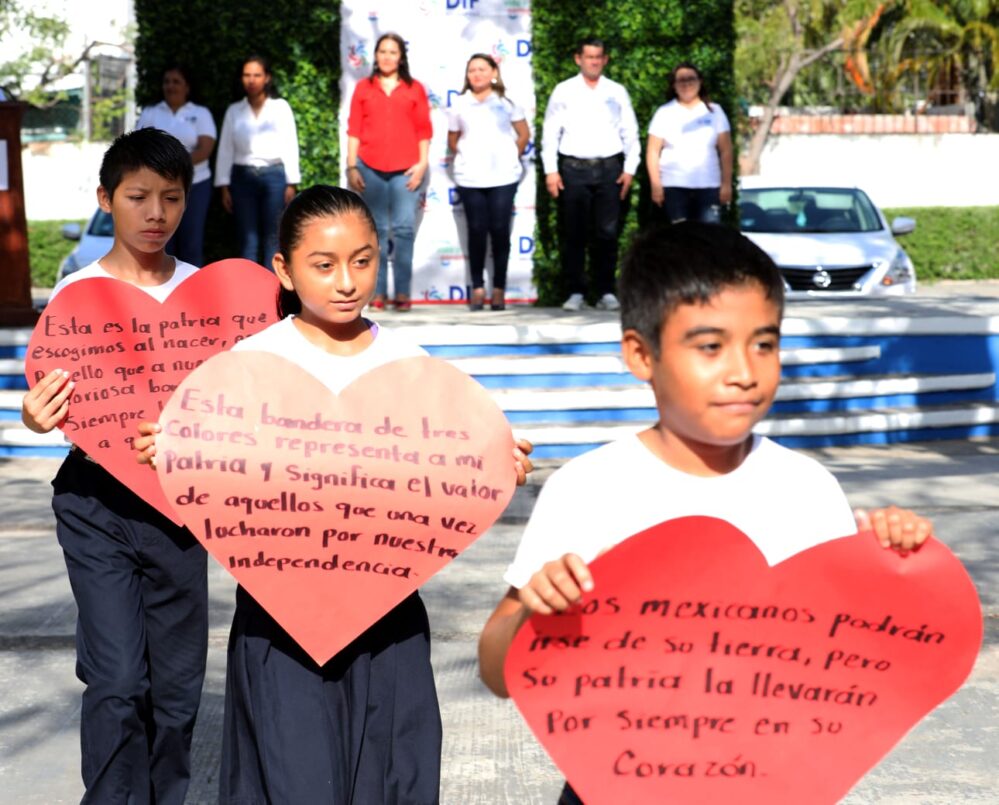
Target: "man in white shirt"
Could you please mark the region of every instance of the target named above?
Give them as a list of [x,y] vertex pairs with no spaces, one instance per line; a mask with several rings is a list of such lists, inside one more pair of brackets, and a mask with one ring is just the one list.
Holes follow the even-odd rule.
[[560,242],[563,266],[570,295],[562,308],[576,312],[585,306],[586,285],[584,271],[587,234],[593,233],[592,267],[599,309],[616,310],[620,306],[614,293],[621,202],[626,196],[640,159],[640,151],[637,122],[628,93],[623,86],[601,75],[609,59],[604,41],[587,37],[578,47],[574,58],[581,72],[556,86],[549,100],[543,125],[542,156],[547,188],[552,197],[560,200]]

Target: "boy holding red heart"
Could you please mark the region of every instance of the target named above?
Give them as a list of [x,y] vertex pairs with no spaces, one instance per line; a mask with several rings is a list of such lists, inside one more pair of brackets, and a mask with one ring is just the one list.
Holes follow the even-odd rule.
[[[174,524],[74,445],[53,482],[57,531],[77,607],[77,675],[86,686],[81,707],[81,748],[85,802],[183,804],[190,777],[190,745],[199,704],[207,654],[207,555],[187,529]],[[113,217],[115,239],[110,253],[58,283],[49,301],[69,283],[95,277],[128,282],[162,301],[198,268],[167,255],[164,249],[181,221],[193,175],[190,154],[176,138],[151,127],[119,136],[105,153],[100,172],[99,205]],[[69,412],[74,384],[68,372],[57,368],[39,380],[23,398],[22,419],[30,430],[45,434],[61,424]],[[127,322],[129,311],[122,310],[121,323]]]
[[[751,432],[773,403],[780,377],[779,341],[783,302],[783,280],[771,259],[743,235],[722,226],[686,222],[641,233],[623,263],[620,279],[623,359],[634,376],[652,385],[659,417],[656,425],[573,459],[551,476],[540,495],[512,564],[504,575],[510,586],[484,627],[478,648],[482,680],[497,696],[508,696],[502,668],[513,637],[530,615],[564,611],[596,588],[587,563],[615,544],[660,522],[690,515],[706,515],[726,520],[747,534],[772,566],[812,546],[870,528],[883,546],[905,551],[917,548],[932,533],[929,521],[896,507],[853,513],[836,479],[817,462]],[[567,805],[579,802],[568,785],[561,801]]]

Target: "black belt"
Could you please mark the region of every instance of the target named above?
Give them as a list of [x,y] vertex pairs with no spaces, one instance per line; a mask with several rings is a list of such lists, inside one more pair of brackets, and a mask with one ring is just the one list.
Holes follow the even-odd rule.
[[596,167],[612,162],[622,162],[624,157],[623,153],[619,153],[608,157],[584,158],[566,155],[560,153],[558,156],[560,162],[571,167],[585,168]]

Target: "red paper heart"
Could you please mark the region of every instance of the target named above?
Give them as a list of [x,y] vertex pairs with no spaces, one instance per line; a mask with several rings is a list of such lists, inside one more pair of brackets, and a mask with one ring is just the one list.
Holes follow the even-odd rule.
[[154,474],[136,463],[132,445],[140,421],[155,421],[173,390],[194,367],[275,321],[278,283],[274,274],[245,259],[229,259],[206,266],[181,283],[162,304],[132,284],[108,278],[85,279],[66,286],[44,311],[30,339],[24,369],[30,386],[55,368],[67,370],[76,384],[66,420],[59,426],[70,441],[81,448],[132,491],[175,521],[181,522],[163,496]]
[[871,534],[843,538],[814,547],[770,568],[750,540],[730,524],[713,518],[689,517],[663,523],[625,541],[590,564],[596,588],[572,614],[533,618],[517,633],[504,668],[509,692],[535,734],[586,805],[633,802],[709,803],[835,803],[928,712],[958,689],[970,672],[983,636],[981,611],[975,589],[963,566],[943,544],[933,539],[907,558],[881,548]]
[[453,366],[433,358],[411,358],[386,364],[360,377],[337,397],[303,369],[274,355],[248,351],[218,355],[186,378],[159,418],[164,430],[157,443],[157,472],[166,495],[202,544],[320,665],[326,661],[427,580],[489,528],[506,507],[515,486],[512,433],[502,413],[481,386]]

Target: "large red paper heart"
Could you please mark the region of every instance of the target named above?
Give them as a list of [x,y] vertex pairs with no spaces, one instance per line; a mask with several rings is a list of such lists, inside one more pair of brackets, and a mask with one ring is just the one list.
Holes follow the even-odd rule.
[[233,344],[275,322],[278,283],[274,274],[245,259],[228,259],[203,268],[181,283],[162,304],[132,284],[108,278],[85,279],[66,286],[43,312],[29,342],[24,369],[30,386],[55,368],[68,370],[75,384],[66,420],[59,426],[70,440],[139,496],[178,523],[178,518],[166,501],[154,474],[136,463],[132,445],[140,421],[155,421],[173,390],[192,369]]
[[220,354],[188,376],[168,403],[160,419],[163,431],[157,442],[157,472],[167,497],[202,544],[320,665],[326,661],[436,573],[489,528],[507,506],[515,485],[512,433],[502,413],[482,386],[451,365],[433,358],[409,358],[381,366],[359,377],[337,397],[303,369],[273,354],[249,351]]
[[843,538],[814,547],[771,568],[750,540],[730,524],[713,518],[691,517],[662,523],[625,541],[590,564],[596,587],[571,614],[532,618],[517,633],[504,668],[508,690],[533,731],[585,803],[822,803],[835,803],[928,712],[958,689],[971,670],[982,638],[981,610],[975,589],[963,566],[943,544],[933,539],[907,558],[881,548],[871,534]]

